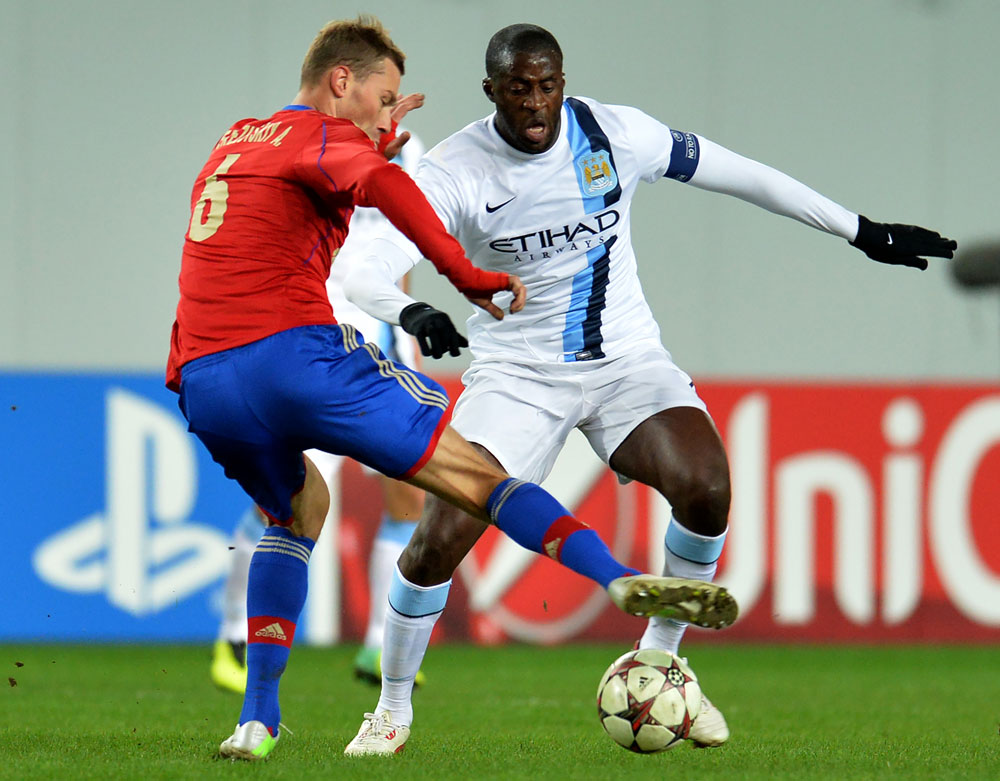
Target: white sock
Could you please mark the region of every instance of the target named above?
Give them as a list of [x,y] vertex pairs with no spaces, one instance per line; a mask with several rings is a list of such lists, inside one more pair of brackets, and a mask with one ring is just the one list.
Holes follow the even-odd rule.
[[385,515],[374,542],[369,563],[368,575],[370,591],[370,603],[368,623],[363,645],[368,648],[378,648],[382,646],[389,589],[397,562],[418,523],[410,521],[398,521]]
[[451,581],[431,587],[421,587],[408,582],[395,567],[392,578],[386,615],[381,663],[382,673],[382,688],[375,714],[390,710],[395,725],[408,726],[413,722],[413,712],[411,699],[415,676],[420,668],[435,624],[443,611]]
[[[665,539],[665,557],[663,575],[667,576],[712,581],[717,571],[718,561],[726,536],[726,532],[716,537],[709,537],[692,532],[671,517]],[[640,648],[655,648],[664,649],[676,654],[688,624],[672,619],[655,617],[650,619],[639,643]]]
[[441,613],[418,617],[403,616],[389,609],[386,616],[384,644],[381,660],[382,676],[382,687],[375,713],[391,711],[394,725],[409,726],[413,721],[412,692],[416,674],[420,668],[434,626]]
[[247,592],[250,561],[262,533],[266,526],[254,507],[250,507],[240,520],[231,538],[230,567],[223,593],[223,609],[218,638],[233,643],[245,643],[247,639]]

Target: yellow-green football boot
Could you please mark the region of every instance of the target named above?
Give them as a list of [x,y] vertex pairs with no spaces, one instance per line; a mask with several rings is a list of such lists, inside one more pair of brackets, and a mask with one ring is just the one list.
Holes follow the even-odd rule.
[[234,643],[220,639],[214,644],[210,672],[212,682],[221,689],[240,694],[244,694],[247,684],[246,643]]

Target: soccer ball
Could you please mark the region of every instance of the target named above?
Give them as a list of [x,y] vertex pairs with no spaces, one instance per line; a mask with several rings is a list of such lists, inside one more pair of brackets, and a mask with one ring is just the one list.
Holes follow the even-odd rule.
[[670,749],[687,738],[692,723],[701,710],[701,692],[696,676],[683,660],[666,650],[647,649],[630,651],[613,662],[604,673],[597,690],[597,702],[599,717],[606,732],[618,744],[636,753],[655,753]]

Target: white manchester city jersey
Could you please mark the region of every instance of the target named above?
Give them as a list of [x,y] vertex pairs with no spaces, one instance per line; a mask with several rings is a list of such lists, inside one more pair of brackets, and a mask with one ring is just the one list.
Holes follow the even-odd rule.
[[698,164],[698,139],[693,135],[674,131],[635,108],[604,105],[587,98],[566,98],[562,108],[559,135],[552,148],[541,154],[522,153],[508,145],[496,131],[493,115],[474,122],[432,149],[419,164],[416,180],[448,230],[460,241],[472,263],[481,268],[517,274],[528,288],[525,310],[499,321],[478,310],[468,321],[470,345],[476,358],[503,357],[551,362],[572,362],[614,357],[642,343],[660,342],[659,329],[644,298],[637,274],[636,261],[630,238],[630,206],[639,179],[652,182],[666,175],[686,182]]

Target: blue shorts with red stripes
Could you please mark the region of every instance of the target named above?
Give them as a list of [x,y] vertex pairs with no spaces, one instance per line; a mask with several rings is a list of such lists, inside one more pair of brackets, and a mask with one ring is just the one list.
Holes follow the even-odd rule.
[[387,359],[375,344],[365,343],[362,335],[349,325],[316,325],[289,329],[248,344],[192,360],[183,367],[179,405],[193,432],[225,470],[275,522],[286,524],[292,521],[291,499],[303,488],[305,476],[303,450],[314,448],[350,457],[389,476],[404,479],[418,472],[430,457],[448,420],[448,396],[442,387],[428,377]]

